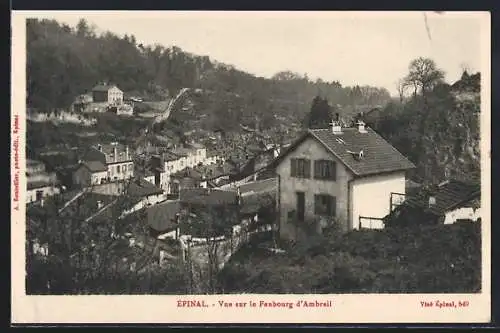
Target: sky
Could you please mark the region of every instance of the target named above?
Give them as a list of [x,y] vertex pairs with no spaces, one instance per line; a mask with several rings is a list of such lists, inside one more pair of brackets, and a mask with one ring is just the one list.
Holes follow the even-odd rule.
[[326,81],[339,81],[343,86],[358,85],[369,85],[387,88],[393,95],[397,95],[396,82],[407,74],[410,61],[420,56],[432,58],[445,73],[447,82],[458,80],[464,67],[474,72],[483,69],[485,52],[481,52],[481,36],[485,31],[485,22],[490,18],[486,13],[448,12],[443,13],[425,12],[197,12],[156,11],[152,12],[127,11],[123,12],[73,12],[32,12],[29,17],[51,18],[74,27],[80,18],[84,18],[95,27],[97,32],[110,31],[119,35],[133,34],[139,42],[147,44],[160,44],[166,47],[175,45],[188,52],[199,55],[207,55],[217,61],[233,65],[237,68],[259,76],[270,77],[279,71],[288,70],[308,75],[310,79],[320,78]]

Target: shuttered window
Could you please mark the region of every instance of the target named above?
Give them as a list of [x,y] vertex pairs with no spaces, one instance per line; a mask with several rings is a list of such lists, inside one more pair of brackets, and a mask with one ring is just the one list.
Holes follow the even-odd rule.
[[311,161],[307,159],[291,159],[291,175],[292,177],[301,178],[310,178],[311,176]]
[[336,215],[336,197],[328,195],[318,194],[320,195],[315,195],[315,215],[322,216],[328,216],[335,217]]
[[329,180],[336,180],[336,165],[335,161],[327,160],[318,160],[314,161],[314,179]]

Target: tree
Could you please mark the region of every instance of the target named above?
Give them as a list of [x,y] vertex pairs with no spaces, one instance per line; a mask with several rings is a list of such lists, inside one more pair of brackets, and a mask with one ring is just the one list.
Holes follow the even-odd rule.
[[[26,289],[29,294],[121,294],[173,292],[171,288],[175,286],[177,293],[184,291],[183,279],[180,268],[166,279],[166,269],[160,266],[157,258],[158,244],[156,238],[149,238],[146,224],[139,222],[145,218],[143,210],[128,216],[122,216],[123,211],[130,206],[131,201],[125,189],[124,194],[104,205],[102,213],[94,216],[96,201],[84,201],[82,196],[76,197],[74,205],[66,206],[62,196],[56,196],[46,202],[43,207],[31,207],[27,213],[27,264]],[[33,244],[48,248],[48,254],[40,255],[33,251]],[[131,245],[128,233],[132,234],[138,246]],[[168,269],[172,269],[177,263],[172,263]],[[163,280],[155,277],[164,276]]]
[[308,123],[308,128],[327,128],[331,118],[330,114],[331,110],[330,106],[327,100],[320,97],[321,96],[316,96],[313,100],[309,116]]
[[433,60],[428,58],[419,57],[411,62],[409,66],[409,71],[408,75],[404,79],[406,83],[414,88],[414,96],[420,91],[424,95],[435,87],[439,83],[444,79],[444,72],[438,68]]
[[408,84],[405,79],[401,79],[396,82],[399,97],[401,104],[404,100],[405,94],[407,90],[408,86]]
[[232,251],[232,249],[228,249],[232,235],[232,227],[238,220],[237,205],[215,206],[211,205],[185,204],[185,208],[182,211],[179,219],[182,233],[196,238],[200,238],[204,240],[204,244],[197,246],[190,246],[187,260],[189,265],[188,269],[191,281],[193,282],[193,288],[199,292],[213,293],[217,292],[217,276],[219,272],[221,261],[228,251]]

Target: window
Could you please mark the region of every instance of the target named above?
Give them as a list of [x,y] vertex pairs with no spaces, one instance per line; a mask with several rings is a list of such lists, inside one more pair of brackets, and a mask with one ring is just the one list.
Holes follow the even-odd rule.
[[310,176],[310,160],[306,159],[291,159],[291,175],[292,177],[301,178],[309,178]]
[[336,214],[336,198],[333,196],[327,195],[323,195],[319,194],[321,195],[315,195],[315,215],[324,216],[335,216]]
[[129,164],[128,169],[130,171],[134,170],[133,169],[133,164],[131,164],[133,163]]
[[43,197],[43,190],[37,190],[36,193],[36,201],[40,201]]
[[336,180],[336,164],[334,161],[326,160],[316,160],[318,161],[314,161],[314,179],[332,180]]
[[120,165],[117,165],[116,169],[117,167],[117,173],[120,173]]

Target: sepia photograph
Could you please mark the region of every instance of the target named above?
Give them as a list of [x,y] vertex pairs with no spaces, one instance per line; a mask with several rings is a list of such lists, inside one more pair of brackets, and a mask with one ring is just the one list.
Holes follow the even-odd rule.
[[[17,283],[24,297],[77,296],[176,296],[164,302],[175,311],[245,308],[247,318],[254,311],[281,311],[282,321],[292,320],[284,309],[318,312],[306,315],[328,317],[327,310],[334,314],[342,296],[352,297],[350,311],[368,295],[415,295],[406,312],[428,311],[424,315],[449,316],[456,321],[464,310],[489,320],[490,252],[489,135],[490,118],[489,15],[481,12],[167,12],[63,12],[18,12],[19,54],[12,57],[22,82],[12,88],[18,106],[13,108],[13,182],[13,222],[18,264]],[[474,303],[473,297],[486,297]]]

